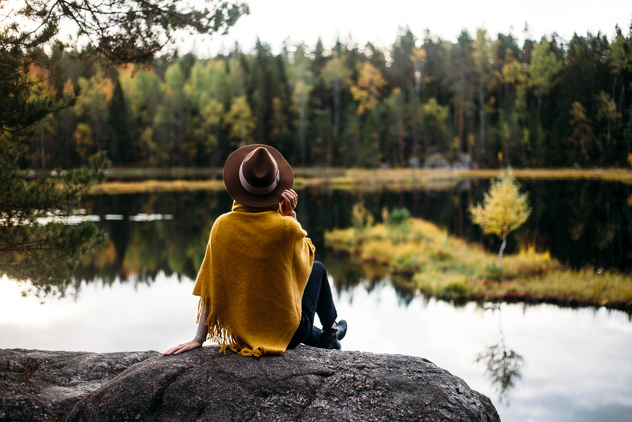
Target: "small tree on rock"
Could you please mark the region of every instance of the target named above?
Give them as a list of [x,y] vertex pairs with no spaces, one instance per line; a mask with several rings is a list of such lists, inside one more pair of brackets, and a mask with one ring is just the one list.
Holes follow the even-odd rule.
[[514,177],[512,168],[509,168],[505,170],[501,170],[500,176],[498,180],[493,180],[490,190],[484,196],[483,205],[479,204],[470,208],[473,223],[480,225],[485,234],[494,234],[503,240],[499,251],[499,280],[502,280],[502,258],[506,243],[507,235],[522,225],[527,219],[531,212],[528,202],[528,197],[527,193],[519,193],[520,186]]

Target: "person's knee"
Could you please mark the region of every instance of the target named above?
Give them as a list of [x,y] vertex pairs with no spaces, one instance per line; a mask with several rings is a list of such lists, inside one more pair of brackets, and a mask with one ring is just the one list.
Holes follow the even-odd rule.
[[316,271],[322,273],[326,273],[326,270],[323,264],[319,261],[314,261],[312,271]]

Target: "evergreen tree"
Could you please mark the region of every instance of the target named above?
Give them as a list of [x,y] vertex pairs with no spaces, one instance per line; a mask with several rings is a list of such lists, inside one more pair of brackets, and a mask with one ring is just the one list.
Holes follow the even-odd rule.
[[[176,30],[188,29],[203,33],[211,33],[231,27],[240,15],[248,12],[247,6],[237,3],[219,3],[213,10],[190,7],[178,7],[167,0],[153,0],[149,3],[137,0],[113,0],[105,2],[75,2],[36,0],[25,0],[17,5],[6,2],[0,3],[0,14],[6,17],[0,29],[0,148],[0,272],[18,280],[29,280],[43,292],[63,291],[82,253],[103,242],[105,236],[89,221],[74,226],[50,220],[46,225],[40,218],[58,217],[66,218],[72,215],[81,195],[91,184],[104,179],[103,169],[109,165],[105,152],[99,152],[92,161],[92,169],[58,172],[56,178],[32,180],[27,178],[28,172],[19,168],[20,157],[29,156],[28,145],[22,141],[32,136],[35,126],[53,112],[77,104],[77,111],[88,115],[76,139],[85,146],[84,159],[88,155],[93,136],[99,148],[105,148],[108,104],[112,97],[112,91],[97,80],[85,79],[80,82],[70,98],[66,89],[57,97],[47,84],[48,77],[33,68],[44,58],[44,48],[54,43],[62,21],[69,21],[78,28],[75,46],[81,45],[81,57],[109,63],[151,63],[155,54],[168,44]],[[80,87],[94,95],[77,102]],[[90,100],[96,97],[107,100],[99,105]],[[43,144],[43,126],[40,125],[40,151]],[[46,154],[44,150],[41,157],[44,167]]]
[[535,89],[537,98],[537,147],[537,164],[541,166],[544,160],[542,154],[543,132],[541,121],[541,115],[543,95],[548,93],[556,82],[556,77],[562,68],[562,63],[558,61],[554,54],[550,49],[550,44],[545,39],[541,43],[535,44],[532,53],[531,62],[529,66],[529,85]]

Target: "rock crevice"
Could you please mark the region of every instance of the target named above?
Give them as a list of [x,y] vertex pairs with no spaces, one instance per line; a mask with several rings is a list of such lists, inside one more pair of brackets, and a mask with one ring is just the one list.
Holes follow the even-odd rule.
[[13,349],[0,350],[0,422],[65,420],[69,422],[138,421],[226,420],[231,421],[269,420],[280,421],[380,421],[384,420],[437,421],[500,421],[496,410],[488,398],[472,389],[463,381],[425,359],[407,356],[324,350],[301,346],[276,357],[246,358],[235,354],[221,355],[216,346],[198,349],[176,356],[165,357],[157,352],[106,353],[59,352]]

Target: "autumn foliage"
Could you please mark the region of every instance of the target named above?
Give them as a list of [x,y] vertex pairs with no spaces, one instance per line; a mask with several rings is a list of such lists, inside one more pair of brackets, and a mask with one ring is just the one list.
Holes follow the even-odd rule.
[[508,234],[521,226],[527,219],[531,212],[528,202],[528,197],[526,193],[519,193],[520,186],[514,177],[512,169],[510,168],[501,171],[499,179],[492,181],[492,185],[489,191],[485,194],[483,203],[469,209],[474,223],[480,226],[485,234],[497,235],[503,241],[499,252],[499,276],[502,280],[502,255],[505,247]]

